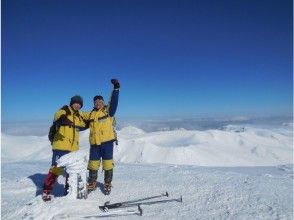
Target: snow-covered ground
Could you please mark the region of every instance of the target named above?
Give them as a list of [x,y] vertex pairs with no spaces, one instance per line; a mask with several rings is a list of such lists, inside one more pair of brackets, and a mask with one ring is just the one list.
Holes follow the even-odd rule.
[[[182,129],[167,131],[146,132],[138,128],[129,126],[121,129],[118,133],[119,145],[115,147],[115,168],[112,193],[108,196],[103,195],[100,189],[103,181],[103,173],[99,171],[99,189],[89,195],[88,200],[78,200],[68,196],[62,196],[64,179],[61,175],[55,186],[54,193],[55,197],[52,202],[44,203],[40,195],[43,181],[49,168],[51,159],[51,147],[46,136],[16,136],[2,133],[1,164],[2,173],[1,186],[2,203],[1,208],[3,219],[79,219],[83,216],[89,219],[94,218],[102,212],[97,207],[107,201],[116,202],[156,195],[168,191],[171,198],[178,198],[182,196],[184,202],[174,202],[147,206],[142,205],[144,215],[139,217],[134,215],[121,216],[122,219],[257,219],[293,219],[293,124],[289,123],[280,126],[264,128],[255,126],[228,125],[221,129],[199,130],[188,130]],[[81,155],[87,155],[89,150],[88,139],[88,131],[81,132]]]

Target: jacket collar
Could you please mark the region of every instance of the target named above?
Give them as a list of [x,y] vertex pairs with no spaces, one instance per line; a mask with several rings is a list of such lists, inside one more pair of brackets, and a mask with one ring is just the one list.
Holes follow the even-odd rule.
[[70,110],[72,114],[79,114],[79,113],[78,109],[76,112],[71,106],[69,106],[69,110]]

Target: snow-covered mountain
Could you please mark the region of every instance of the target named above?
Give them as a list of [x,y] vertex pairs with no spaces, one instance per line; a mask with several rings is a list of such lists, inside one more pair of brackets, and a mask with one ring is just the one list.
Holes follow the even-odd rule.
[[[140,218],[151,219],[292,219],[293,212],[293,124],[288,123],[278,127],[264,128],[251,126],[231,125],[225,126],[221,129],[199,130],[190,130],[180,129],[169,131],[146,132],[138,128],[130,126],[122,128],[118,133],[119,145],[115,147],[114,158],[116,164],[115,169],[112,194],[105,197],[99,189],[92,193],[87,200],[77,200],[62,196],[64,178],[60,176],[54,192],[55,199],[47,204],[42,201],[40,195],[42,184],[50,165],[51,157],[51,147],[46,136],[16,136],[2,133],[2,146],[1,150],[2,168],[2,219],[80,219],[82,215],[94,220],[95,216],[100,213],[98,206],[109,200],[116,202],[159,194],[168,190],[171,198],[183,197],[183,203],[169,203],[150,206],[143,206],[144,214]],[[87,155],[89,150],[88,137],[88,131],[81,132],[80,144],[82,153]],[[129,215],[120,217],[126,219],[138,218],[137,216]],[[103,173],[99,173],[99,182],[103,181]]]
[[[118,135],[119,145],[115,147],[115,161],[127,163],[151,163],[176,164],[206,166],[261,166],[287,164],[292,163],[292,146],[293,142],[292,135],[292,124],[287,124],[278,129],[267,129],[244,126],[226,126],[221,130],[218,129],[202,131],[181,129],[170,131],[145,132],[135,127],[129,126],[118,131]],[[33,161],[37,160],[48,161],[51,157],[51,147],[46,136],[15,136],[2,134],[2,162],[23,161]],[[88,131],[81,132],[80,142],[82,151],[88,151],[89,147],[88,140]]]

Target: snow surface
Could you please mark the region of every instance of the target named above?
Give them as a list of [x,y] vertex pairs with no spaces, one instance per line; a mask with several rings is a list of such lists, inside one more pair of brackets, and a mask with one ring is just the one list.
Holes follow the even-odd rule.
[[[18,136],[2,134],[2,167],[1,191],[2,199],[2,219],[79,219],[83,216],[89,219],[95,219],[101,212],[97,207],[107,201],[116,202],[156,195],[168,191],[171,198],[183,197],[183,203],[174,202],[149,206],[142,204],[143,216],[127,215],[119,218],[124,219],[262,219],[293,219],[293,123],[286,123],[281,126],[272,128],[264,128],[251,126],[229,125],[221,129],[201,130],[189,130],[181,129],[170,131],[145,132],[138,128],[129,126],[123,128],[118,132],[119,142],[114,151],[115,167],[112,193],[109,197],[102,194],[103,173],[99,172],[98,189],[90,194],[87,200],[79,200],[74,198],[70,192],[68,196],[63,196],[64,177],[60,176],[55,186],[53,193],[55,197],[51,202],[44,203],[40,197],[43,181],[50,166],[51,158],[51,147],[46,136]],[[84,172],[89,149],[88,138],[88,131],[81,132],[81,151],[60,159],[62,165],[66,165],[69,173]],[[76,187],[73,180],[71,186]]]

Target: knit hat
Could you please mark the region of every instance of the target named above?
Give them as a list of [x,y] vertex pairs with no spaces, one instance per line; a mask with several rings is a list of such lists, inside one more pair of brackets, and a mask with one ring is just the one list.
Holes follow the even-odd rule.
[[97,99],[104,101],[103,97],[100,95],[98,95],[94,97],[93,99],[94,103]]
[[81,109],[83,106],[83,100],[81,96],[77,95],[76,95],[72,97],[70,102],[70,106],[71,105],[75,103],[77,103],[81,105]]

